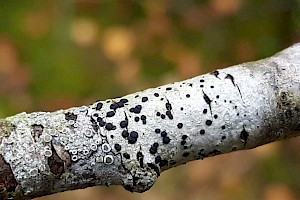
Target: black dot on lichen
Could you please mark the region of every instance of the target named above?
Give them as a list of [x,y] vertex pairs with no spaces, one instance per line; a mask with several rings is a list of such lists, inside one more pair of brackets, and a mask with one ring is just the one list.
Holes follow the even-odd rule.
[[100,110],[102,108],[103,104],[104,103],[99,102],[98,104],[97,102],[96,109],[96,110]]
[[224,130],[225,129],[225,125],[224,124],[221,128]]
[[105,128],[110,131],[110,130],[114,130],[117,128],[111,123],[106,123]]
[[205,81],[202,79],[200,79],[200,82],[203,83]]
[[130,155],[127,153],[123,153],[123,157],[127,159],[130,159]]
[[183,126],[183,124],[182,123],[178,123],[177,126],[180,130]]
[[144,102],[148,101],[148,97],[143,97],[142,100],[142,102]]
[[167,132],[166,131],[162,131],[161,133],[161,137],[166,137],[167,136]]
[[163,137],[163,144],[169,144],[170,143],[170,139],[167,135],[166,137]]
[[186,97],[189,98],[190,96],[190,94],[186,94]]
[[187,135],[183,135],[182,138],[182,140],[185,140],[189,137]]
[[226,136],[224,135],[220,138],[223,140],[227,139],[226,138]]
[[203,129],[201,129],[200,132],[201,135],[204,135],[205,134],[205,130]]
[[207,113],[207,109],[203,109],[203,114],[206,114]]
[[155,162],[156,164],[160,163],[162,159],[161,160],[161,156],[156,156],[155,158]]
[[173,89],[171,87],[167,87],[166,90],[168,91]]
[[214,117],[214,119],[217,119],[218,117],[219,116],[215,114]]
[[120,151],[121,149],[121,145],[120,145],[116,143],[114,146],[114,147],[116,151]]
[[128,131],[127,130],[123,130],[122,135],[123,138],[127,138],[129,135]]
[[184,152],[182,156],[185,157],[187,157],[191,154],[189,152],[185,152],[185,154]]
[[205,124],[208,126],[210,126],[212,123],[212,121],[210,120],[206,120]]
[[136,117],[134,118],[135,122],[138,122],[140,118],[138,117]]
[[159,94],[158,93],[154,93],[155,98],[156,97],[159,97]]
[[219,95],[216,95],[216,98],[219,99]]
[[120,127],[122,128],[126,128],[128,125],[128,121],[126,120],[120,122]]
[[240,138],[241,140],[244,144],[245,146],[248,141],[249,134],[245,129],[244,127],[240,134]]
[[156,128],[158,129],[155,129],[155,133],[160,133],[160,129]]
[[108,113],[107,111],[106,117],[112,117],[116,114],[115,113],[114,111],[109,111]]

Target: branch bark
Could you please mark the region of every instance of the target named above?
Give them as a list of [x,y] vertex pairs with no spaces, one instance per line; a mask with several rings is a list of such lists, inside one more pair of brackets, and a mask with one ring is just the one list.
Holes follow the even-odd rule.
[[100,101],[88,106],[77,107],[50,113],[48,112],[23,113],[0,120],[0,199],[24,199],[37,197],[68,190],[83,188],[96,185],[123,185],[125,189],[134,192],[142,192],[149,189],[163,171],[187,162],[229,152],[253,148],[277,140],[293,137],[299,135],[300,125],[299,121],[300,113],[300,44],[296,44],[269,58],[253,62],[241,64],[183,81],[136,93],[119,98]]

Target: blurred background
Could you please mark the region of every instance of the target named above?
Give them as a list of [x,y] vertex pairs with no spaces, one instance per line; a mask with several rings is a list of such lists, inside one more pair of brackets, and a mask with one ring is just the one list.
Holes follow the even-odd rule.
[[[97,100],[122,96],[129,93],[171,82],[182,80],[217,69],[244,62],[265,58],[300,40],[300,0],[186,0],[182,1],[168,0],[50,0],[37,1],[0,0],[0,117],[4,117],[22,112],[49,111],[92,103]],[[282,142],[278,142],[248,151],[238,152],[206,159],[202,161],[195,161],[163,173],[151,190],[141,194],[131,194],[119,186],[111,187],[97,187],[51,195],[36,200],[77,200],[100,199],[111,200],[126,199],[148,200],[152,199],[161,200],[204,200],[208,199],[227,200],[237,199],[290,200],[300,199],[300,140],[296,138]]]

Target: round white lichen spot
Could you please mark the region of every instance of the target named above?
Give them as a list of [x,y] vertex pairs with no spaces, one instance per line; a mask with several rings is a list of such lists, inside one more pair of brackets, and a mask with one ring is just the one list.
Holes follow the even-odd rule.
[[51,157],[52,156],[52,152],[50,148],[48,147],[49,148],[45,147],[44,151],[44,155],[47,157]]
[[33,177],[37,175],[38,173],[38,169],[36,168],[34,168],[29,171],[29,175]]
[[50,142],[52,140],[52,136],[48,134],[44,134],[44,138],[43,136],[44,142]]
[[87,129],[84,133],[86,137],[92,137],[93,135],[93,131],[91,129]]
[[74,149],[75,150],[71,150],[70,153],[74,155],[78,153],[78,151]]
[[107,152],[111,151],[111,146],[110,148],[109,144],[105,143],[101,146],[103,152]]
[[112,164],[114,161],[114,159],[112,155],[106,155],[104,158],[104,163],[107,164]]
[[72,155],[71,160],[74,162],[78,160],[78,156],[76,155]]
[[90,148],[92,151],[96,151],[98,147],[97,146],[96,144],[92,144],[91,143]]

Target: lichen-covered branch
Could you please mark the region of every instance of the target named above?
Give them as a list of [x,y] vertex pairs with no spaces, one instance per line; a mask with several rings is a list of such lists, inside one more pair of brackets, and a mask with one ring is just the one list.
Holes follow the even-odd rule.
[[189,161],[234,151],[252,148],[277,140],[297,136],[300,128],[300,44],[297,44],[269,58],[255,62],[247,63],[216,71],[187,80],[136,93],[119,98],[100,101],[88,106],[77,107],[53,112],[38,112],[29,114],[23,113],[0,120],[0,199],[21,199],[37,197],[62,191],[88,187],[96,185],[123,185],[128,191],[141,192],[149,189],[154,183],[162,171]]

